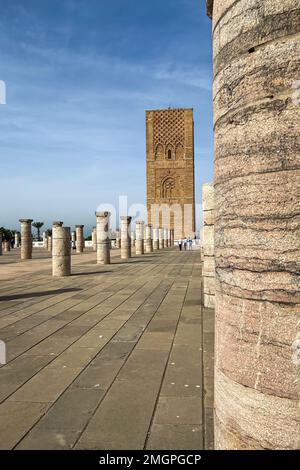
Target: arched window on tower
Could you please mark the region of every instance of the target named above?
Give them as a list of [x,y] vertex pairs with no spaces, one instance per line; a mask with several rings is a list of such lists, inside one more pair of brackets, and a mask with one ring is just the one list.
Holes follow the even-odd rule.
[[158,144],[156,147],[155,154],[155,159],[158,160],[162,160],[164,157],[164,148],[162,144]]
[[167,177],[162,181],[161,188],[161,197],[164,199],[169,199],[173,197],[174,195],[175,185],[175,181],[173,177]]
[[175,159],[175,150],[171,144],[170,144],[166,146],[166,150],[165,157],[167,160],[171,160]]

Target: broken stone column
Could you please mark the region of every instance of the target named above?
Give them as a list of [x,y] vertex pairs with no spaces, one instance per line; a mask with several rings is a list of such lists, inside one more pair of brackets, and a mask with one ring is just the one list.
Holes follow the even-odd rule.
[[159,230],[158,228],[154,228],[153,231],[153,249],[154,251],[158,251],[159,249]]
[[97,263],[102,265],[106,265],[110,264],[110,247],[109,228],[110,212],[96,212],[97,224]]
[[76,230],[76,253],[82,253],[84,250],[84,243],[85,245],[84,236],[84,225],[77,225],[75,226]]
[[4,252],[10,252],[11,250],[11,246],[10,241],[4,241]]
[[131,246],[134,247],[135,247],[136,236],[135,231],[132,231],[131,234]]
[[131,245],[130,230],[130,226],[132,218],[133,217],[127,216],[122,216],[121,219],[121,259],[127,259],[131,258]]
[[202,193],[203,197],[202,201],[203,207],[203,227],[202,236],[203,258],[203,293],[204,297],[203,302],[205,307],[210,308],[215,308],[215,271],[214,248],[214,187],[213,182],[209,184],[204,184]]
[[152,236],[153,238],[153,233],[152,224],[147,224],[145,228],[145,252],[148,253],[152,253],[153,251],[153,241]]
[[299,104],[300,6],[298,0],[275,1],[271,0],[209,0],[208,13],[213,17],[214,66],[215,190],[216,324],[215,371],[215,449],[300,449],[299,368],[300,316],[299,263],[300,259],[299,242],[300,185],[299,170]]
[[96,227],[93,227],[92,234],[92,247],[94,252],[98,251],[97,250],[97,232]]
[[160,250],[164,248],[164,230],[163,228],[159,228],[159,248]]
[[25,260],[32,259],[32,242],[31,225],[33,221],[32,219],[20,219],[21,227],[21,260]]
[[54,222],[52,229],[52,238],[53,242],[52,247],[52,275],[55,277],[59,277],[70,276],[71,272],[71,238],[70,227],[62,227],[63,222]]
[[119,249],[121,248],[121,244],[120,231],[118,228],[116,231],[116,239],[115,246],[118,250]]
[[141,255],[144,254],[144,222],[140,221],[136,222],[136,253],[137,255]]

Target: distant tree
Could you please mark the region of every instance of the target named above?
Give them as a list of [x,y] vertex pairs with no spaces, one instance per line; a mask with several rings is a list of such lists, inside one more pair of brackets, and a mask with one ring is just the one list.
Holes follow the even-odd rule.
[[47,229],[46,231],[46,235],[50,237],[52,236],[52,230],[51,229]]
[[33,224],[33,228],[34,226],[37,230],[37,236],[39,242],[40,239],[40,230],[44,225],[44,223],[42,222],[34,222]]
[[14,237],[14,231],[7,229],[3,227],[0,227],[0,232],[2,235],[3,240],[7,241],[11,241]]

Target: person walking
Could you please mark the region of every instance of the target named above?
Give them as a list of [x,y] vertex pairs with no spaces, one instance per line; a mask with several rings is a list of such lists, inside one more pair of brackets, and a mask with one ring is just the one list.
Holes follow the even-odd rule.
[[181,250],[182,252],[182,239],[179,239],[178,244],[180,252]]
[[183,241],[183,245],[185,252],[187,248],[187,241],[185,238]]

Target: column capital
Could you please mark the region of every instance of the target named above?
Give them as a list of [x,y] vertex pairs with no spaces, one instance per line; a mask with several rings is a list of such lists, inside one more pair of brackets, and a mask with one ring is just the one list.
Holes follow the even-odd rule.
[[75,225],[75,228],[84,228],[84,225]]
[[32,223],[33,221],[33,219],[19,219],[19,222],[22,223]]
[[130,216],[121,216],[120,218],[121,220],[125,220],[130,222],[132,219],[132,217]]
[[103,212],[95,212],[96,217],[103,218],[109,217],[112,214],[109,212],[105,211]]
[[54,221],[52,225],[55,226],[62,227],[63,226],[63,222],[61,221]]

